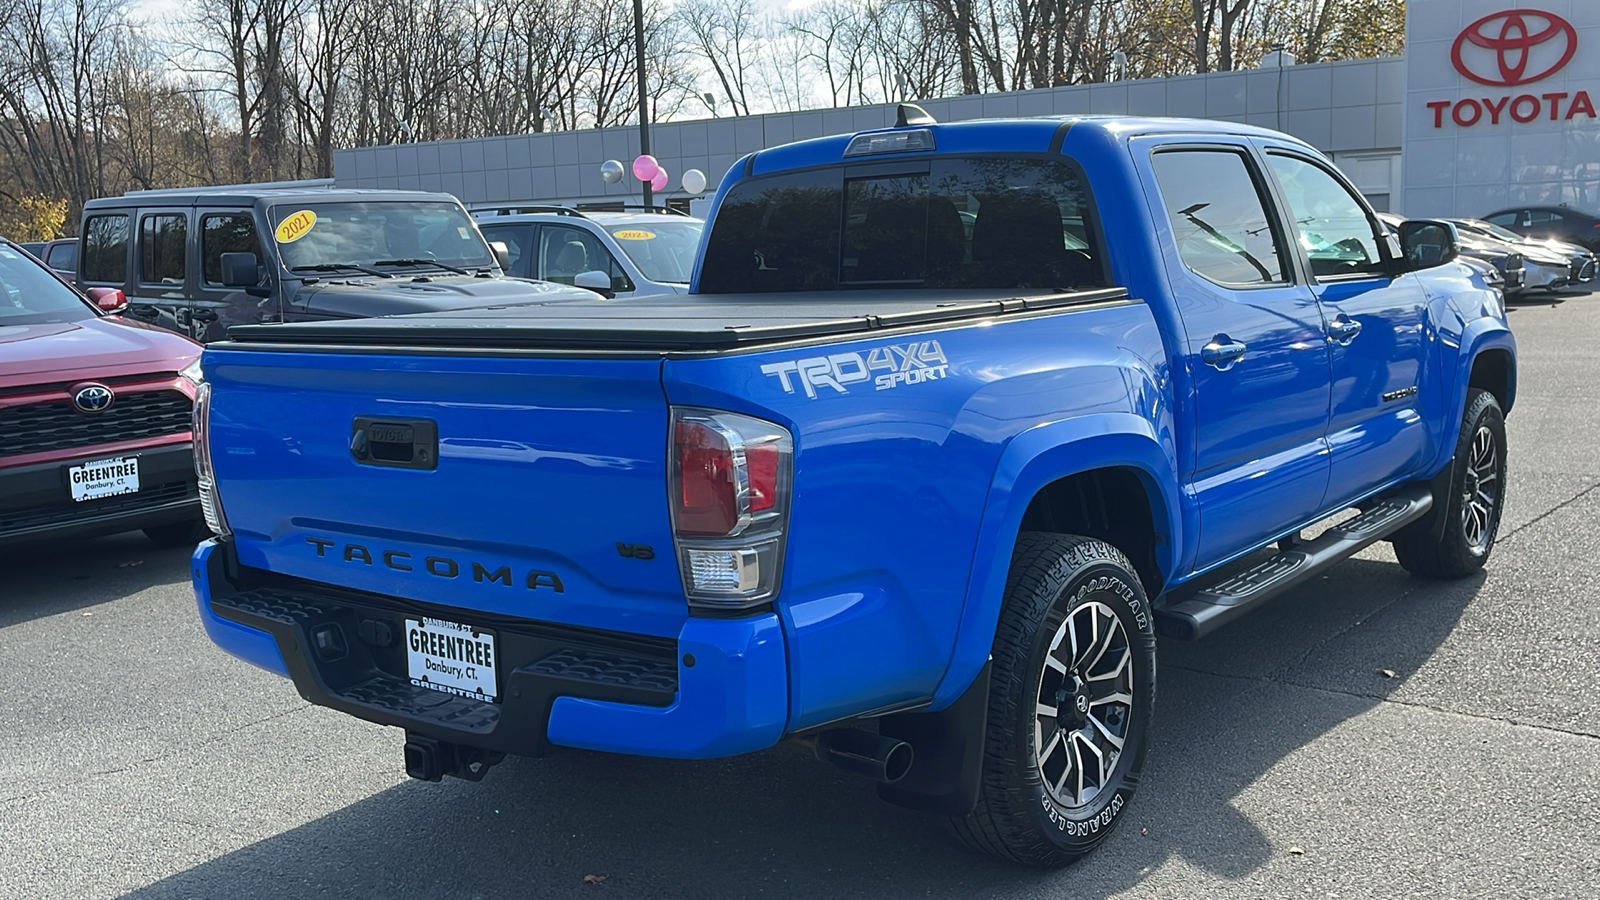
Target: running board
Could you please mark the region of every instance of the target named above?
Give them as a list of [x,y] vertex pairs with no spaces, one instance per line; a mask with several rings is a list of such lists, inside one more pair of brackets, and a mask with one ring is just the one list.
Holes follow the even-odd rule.
[[1157,628],[1161,634],[1187,640],[1200,638],[1334,564],[1384,538],[1426,514],[1432,506],[1432,496],[1426,485],[1417,485],[1376,501],[1357,516],[1334,526],[1311,541],[1299,543],[1250,568],[1237,573],[1169,607],[1157,611]]

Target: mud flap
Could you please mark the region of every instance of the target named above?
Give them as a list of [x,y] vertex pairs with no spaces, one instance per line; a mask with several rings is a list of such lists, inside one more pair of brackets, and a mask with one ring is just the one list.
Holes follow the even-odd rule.
[[990,664],[986,663],[972,684],[950,707],[936,713],[905,713],[883,717],[879,723],[879,734],[905,741],[913,747],[915,761],[906,776],[891,785],[880,783],[877,787],[878,796],[884,801],[908,808],[957,816],[969,815],[976,806],[980,787],[989,698]]

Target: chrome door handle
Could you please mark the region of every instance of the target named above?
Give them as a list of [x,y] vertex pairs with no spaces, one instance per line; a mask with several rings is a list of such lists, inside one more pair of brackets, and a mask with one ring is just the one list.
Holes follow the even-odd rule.
[[1342,345],[1347,345],[1360,333],[1362,326],[1360,322],[1349,318],[1340,313],[1328,326],[1329,332],[1333,340]]
[[1213,367],[1220,371],[1228,371],[1246,354],[1246,346],[1242,343],[1233,340],[1225,335],[1218,335],[1202,348],[1201,356],[1204,363]]

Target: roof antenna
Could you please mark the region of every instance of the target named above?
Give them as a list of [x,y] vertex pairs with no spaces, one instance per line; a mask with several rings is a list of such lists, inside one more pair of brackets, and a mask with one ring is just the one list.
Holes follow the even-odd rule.
[[896,127],[904,127],[910,125],[928,125],[937,124],[937,120],[917,104],[903,103],[897,105]]

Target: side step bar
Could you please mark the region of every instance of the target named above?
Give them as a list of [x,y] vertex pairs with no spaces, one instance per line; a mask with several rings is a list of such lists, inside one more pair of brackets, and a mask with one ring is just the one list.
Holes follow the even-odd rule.
[[1169,607],[1157,611],[1157,629],[1161,634],[1187,640],[1200,638],[1334,564],[1384,538],[1426,514],[1432,506],[1432,496],[1426,485],[1417,485],[1374,502],[1358,515],[1329,529],[1313,540],[1298,544],[1246,570],[1237,573]]

